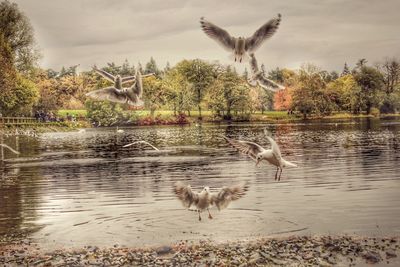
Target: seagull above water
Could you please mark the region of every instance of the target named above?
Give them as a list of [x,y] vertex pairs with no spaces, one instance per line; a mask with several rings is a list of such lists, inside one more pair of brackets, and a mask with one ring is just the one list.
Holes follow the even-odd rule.
[[243,38],[245,37],[233,37],[225,30],[221,28],[210,22],[206,21],[203,16],[200,20],[200,23],[203,30],[208,36],[216,41],[224,48],[229,51],[234,53],[235,62],[237,61],[242,62],[242,60],[247,59],[246,52],[254,52],[258,48],[259,48],[264,41],[272,36],[277,30],[279,26],[281,19],[281,13],[276,18],[272,19],[259,28],[251,37]]
[[211,193],[209,187],[204,187],[200,193],[193,192],[190,185],[186,185],[181,182],[177,182],[174,186],[174,191],[178,198],[182,203],[184,207],[189,208],[193,205],[196,206],[199,217],[199,221],[201,221],[201,217],[200,213],[207,209],[209,215],[208,218],[211,219],[213,218],[210,213],[209,208],[214,205],[220,210],[227,207],[231,201],[237,200],[245,195],[245,194],[248,189],[248,184],[240,184],[233,186],[228,187],[224,187],[217,193]]
[[126,104],[133,106],[140,107],[144,105],[142,98],[143,91],[143,87],[142,78],[148,76],[155,75],[153,73],[144,75],[141,74],[139,70],[138,72],[137,70],[134,83],[131,87],[119,89],[119,88],[113,86],[100,89],[92,91],[85,95],[95,100],[107,100],[111,102]]
[[[276,142],[270,137],[265,130],[266,137],[271,144],[271,149],[265,149],[259,145],[253,142],[238,140],[231,139],[225,136],[222,137],[227,140],[229,144],[241,152],[247,155],[256,162],[256,167],[263,160],[267,161],[271,164],[276,166],[277,170],[275,174],[275,180],[279,181],[284,167],[297,167],[297,165],[282,158],[281,152]],[[277,175],[280,170],[279,176]]]
[[250,53],[250,63],[252,75],[252,77],[248,79],[248,83],[252,86],[260,85],[262,88],[275,92],[279,90],[280,89],[285,89],[285,87],[276,83],[275,82],[271,80],[266,78],[261,70],[259,70],[257,61],[255,57],[254,53]]
[[134,76],[121,77],[120,75],[113,76],[113,75],[103,70],[100,70],[95,68],[94,70],[99,74],[109,81],[114,83],[114,88],[119,89],[123,89],[122,86],[125,83],[132,82],[130,81],[135,81],[136,77]]
[[5,144],[1,143],[0,142],[0,146],[6,148],[15,154],[19,155],[21,153],[15,150],[9,146]]
[[154,150],[159,151],[159,149],[153,145],[146,141],[137,141],[123,146],[124,148],[129,147],[133,145],[143,143],[141,144],[146,144],[152,147]]

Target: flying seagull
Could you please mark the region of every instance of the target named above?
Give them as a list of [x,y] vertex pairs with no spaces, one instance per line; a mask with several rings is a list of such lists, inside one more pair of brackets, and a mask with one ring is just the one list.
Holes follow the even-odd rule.
[[0,142],[0,146],[1,146],[8,149],[9,150],[15,154],[19,155],[21,153],[15,150],[9,146],[5,144],[1,143]]
[[100,70],[96,68],[94,70],[99,74],[109,81],[113,82],[116,89],[123,89],[122,86],[124,84],[128,82],[135,81],[136,77],[134,76],[121,77],[120,75],[113,76],[113,75],[103,70]]
[[[267,161],[271,164],[276,166],[277,168],[275,175],[275,180],[279,181],[284,167],[297,167],[297,165],[282,158],[281,152],[276,142],[265,132],[266,137],[271,144],[271,149],[265,149],[259,145],[253,142],[248,141],[238,140],[231,139],[225,136],[222,137],[227,140],[229,144],[241,152],[247,155],[256,162],[256,167],[263,160]],[[277,175],[280,170],[279,176]]]
[[204,17],[200,18],[200,23],[203,30],[208,36],[216,41],[224,48],[229,51],[234,53],[235,63],[236,61],[243,62],[241,61],[247,58],[246,52],[253,52],[260,47],[260,46],[264,41],[272,36],[277,30],[279,26],[281,19],[281,13],[276,18],[272,19],[259,28],[251,37],[243,38],[245,37],[239,37],[239,38],[231,36],[227,31],[204,19]]
[[85,95],[96,100],[107,100],[111,102],[126,104],[139,107],[144,105],[142,98],[143,91],[143,87],[142,78],[153,75],[154,74],[149,74],[143,75],[137,70],[134,83],[131,87],[119,89],[113,86],[100,89],[92,91]]
[[250,53],[250,63],[252,75],[251,78],[248,79],[248,83],[252,86],[260,85],[262,88],[275,92],[281,89],[285,89],[285,87],[276,83],[273,81],[265,77],[263,71],[259,70],[256,58],[255,57],[254,53]]
[[[9,146],[5,144],[1,143],[0,142],[0,146],[6,148],[15,154],[19,155],[21,153],[15,150]],[[0,153],[2,154],[0,160],[0,161],[4,161],[4,153]]]
[[144,141],[136,141],[134,142],[123,146],[124,148],[129,147],[136,144],[146,144],[153,148],[154,150],[159,151],[159,149],[153,145],[148,142]]
[[227,207],[231,201],[237,200],[245,195],[245,193],[248,189],[248,184],[240,184],[228,187],[224,187],[217,193],[211,193],[209,187],[204,187],[200,193],[193,192],[190,185],[186,185],[181,182],[177,182],[174,186],[174,191],[178,198],[182,203],[184,207],[189,208],[193,205],[196,206],[199,217],[199,222],[201,219],[200,213],[207,209],[209,215],[208,218],[211,219],[213,218],[210,213],[209,208],[214,205],[220,210]]

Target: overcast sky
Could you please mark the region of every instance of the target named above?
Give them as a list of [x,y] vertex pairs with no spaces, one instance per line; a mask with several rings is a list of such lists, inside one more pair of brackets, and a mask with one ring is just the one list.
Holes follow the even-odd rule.
[[[249,36],[259,27],[278,13],[282,13],[282,22],[276,34],[262,45],[256,53],[259,63],[264,63],[268,70],[278,67],[298,68],[302,64],[309,61],[325,69],[341,71],[346,60],[351,67],[360,58],[366,58],[369,63],[376,63],[387,57],[400,57],[400,0],[394,0],[228,0],[174,1],[160,0],[42,0],[38,1],[26,0],[15,0],[30,19],[35,31],[37,42],[43,54],[41,66],[58,70],[63,66],[80,65],[79,70],[87,70],[95,64],[101,66],[109,62],[121,63],[126,59],[135,64],[140,61],[144,65],[152,55],[160,67],[164,67],[168,60],[172,65],[181,60],[199,58],[212,61],[217,60],[224,64],[233,64],[225,51],[201,31],[199,20],[201,16],[225,29],[234,36]],[[241,69],[247,65],[236,63],[234,67]]]

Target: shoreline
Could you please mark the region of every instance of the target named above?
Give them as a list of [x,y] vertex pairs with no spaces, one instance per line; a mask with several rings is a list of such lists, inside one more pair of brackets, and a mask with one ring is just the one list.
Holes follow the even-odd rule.
[[[199,121],[196,117],[188,117],[188,123],[158,123],[142,124],[138,122],[127,124],[119,124],[118,126],[123,127],[169,126],[186,126],[199,123],[206,124],[220,124],[243,123],[259,123],[282,124],[299,123],[297,122],[308,123],[314,123],[320,121],[340,121],[339,123],[343,121],[366,119],[374,119],[378,120],[393,119],[400,119],[400,114],[381,114],[380,116],[366,115],[354,115],[346,113],[322,117],[315,116],[304,119],[301,117],[292,115],[285,117],[276,117],[259,114],[248,119],[244,120],[234,120],[236,119],[228,120],[220,119],[214,120],[208,116],[203,117],[203,121]],[[56,123],[46,123],[38,124],[33,126],[29,125],[15,126],[4,126],[0,127],[0,132],[11,134],[17,130],[15,129],[21,130],[22,134],[25,131],[30,132],[35,131],[35,133],[58,132],[67,132],[76,131],[84,128],[88,129],[95,128],[88,120],[82,120],[84,121]],[[100,128],[111,128],[116,126],[111,126],[97,127]]]
[[69,248],[53,250],[43,250],[36,244],[32,243],[28,239],[0,242],[0,263],[9,266],[29,265],[40,266],[156,266],[311,266],[336,266],[365,266],[365,264],[385,264],[385,266],[398,266],[400,261],[397,255],[400,251],[399,241],[400,237],[386,237],[344,236],[307,236],[271,237],[251,240],[217,243],[209,241],[182,241],[169,246],[147,247],[121,247],[117,245],[103,248],[88,245],[80,248]]

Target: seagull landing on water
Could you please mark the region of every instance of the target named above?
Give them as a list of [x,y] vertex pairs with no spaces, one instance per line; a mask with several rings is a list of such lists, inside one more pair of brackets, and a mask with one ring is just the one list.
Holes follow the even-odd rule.
[[218,42],[222,47],[231,52],[233,52],[235,62],[237,61],[241,62],[248,58],[246,53],[250,52],[254,52],[264,41],[272,36],[277,30],[279,26],[281,19],[281,13],[276,18],[272,19],[259,28],[252,36],[247,38],[241,37],[237,38],[232,36],[225,30],[217,26],[210,22],[206,21],[203,16],[200,20],[200,23],[203,30],[208,36]]
[[174,186],[174,191],[178,198],[182,203],[184,207],[189,208],[193,205],[197,208],[197,210],[199,217],[199,222],[201,219],[201,212],[207,210],[209,215],[208,218],[211,219],[213,218],[210,213],[209,208],[215,205],[219,210],[223,209],[227,207],[231,201],[237,200],[245,195],[245,194],[248,189],[248,185],[246,183],[228,187],[224,187],[217,193],[211,193],[209,187],[204,187],[200,193],[193,192],[190,185],[186,185],[181,182],[177,182]]
[[[265,149],[259,145],[253,142],[238,140],[231,139],[225,136],[223,136],[228,142],[228,143],[241,152],[249,156],[256,162],[256,167],[263,160],[267,161],[271,164],[276,166],[277,168],[275,175],[275,180],[279,181],[284,167],[297,167],[297,165],[282,158],[282,156],[279,147],[275,141],[270,137],[266,131],[264,131],[268,140],[271,144],[271,149]],[[277,175],[280,170],[279,176]]]
[[248,83],[252,86],[260,85],[262,88],[275,92],[281,89],[285,89],[285,87],[276,83],[275,82],[271,80],[266,78],[261,70],[259,70],[257,61],[253,52],[250,55],[250,63],[252,75],[248,80]]
[[[107,100],[111,102],[126,104],[137,107],[141,107],[145,104],[142,99],[143,89],[143,85],[142,78],[154,75],[153,73],[144,75],[141,74],[140,71],[136,71],[136,75],[122,78],[118,74],[115,78],[116,80],[114,86],[104,88],[92,91],[85,95],[95,100]],[[132,81],[132,76],[134,82],[132,86],[126,88],[122,88],[122,84],[129,81]],[[107,72],[96,70],[100,73]],[[108,76],[103,75],[104,78]],[[107,73],[109,75],[113,76]]]
[[154,150],[159,151],[159,149],[153,145],[146,141],[137,141],[123,146],[124,148],[129,147],[136,144],[146,144],[153,148]]

